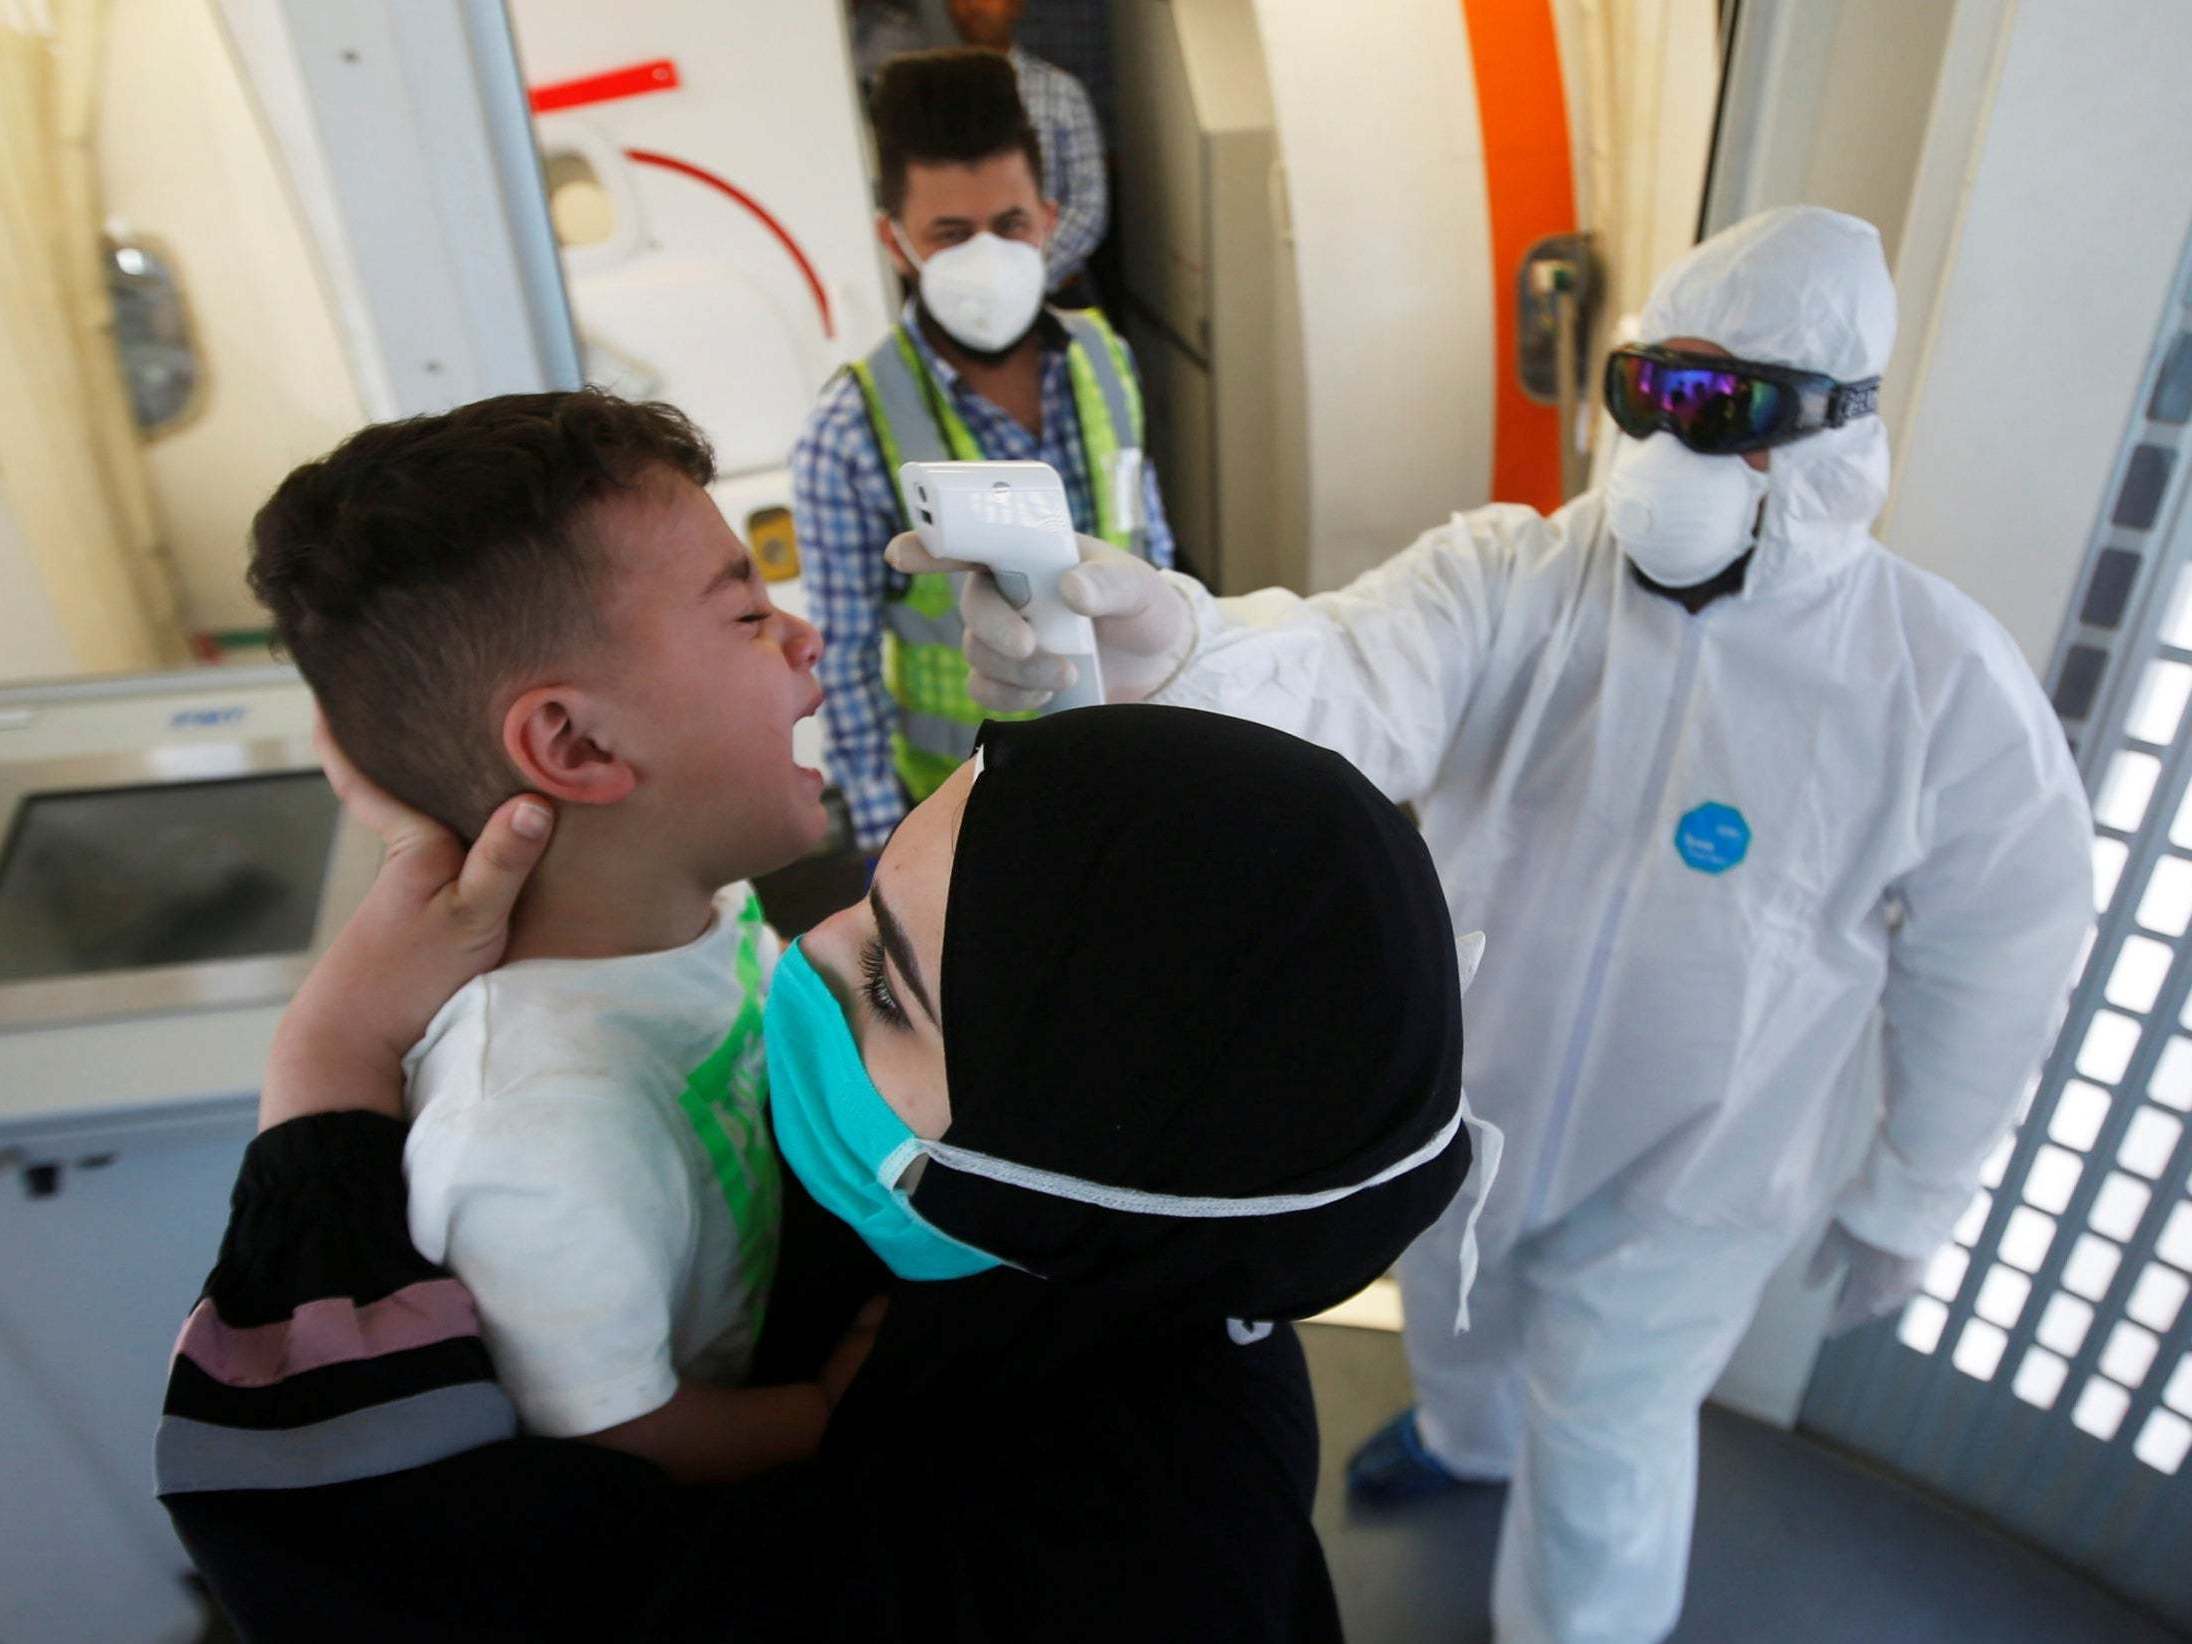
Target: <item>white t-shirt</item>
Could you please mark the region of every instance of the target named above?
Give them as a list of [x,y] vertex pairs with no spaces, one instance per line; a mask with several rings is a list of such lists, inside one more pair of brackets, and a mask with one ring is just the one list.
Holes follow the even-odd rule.
[[404,1062],[412,1126],[406,1146],[410,1234],[423,1255],[450,1268],[473,1293],[499,1376],[531,1431],[555,1437],[591,1433],[642,1416],[669,1401],[681,1376],[726,1385],[746,1374],[775,1265],[781,1201],[777,1159],[768,1132],[761,1007],[780,948],[747,884],[718,893],[713,924],[699,940],[674,950],[602,960],[523,960],[473,980],[442,1009]]

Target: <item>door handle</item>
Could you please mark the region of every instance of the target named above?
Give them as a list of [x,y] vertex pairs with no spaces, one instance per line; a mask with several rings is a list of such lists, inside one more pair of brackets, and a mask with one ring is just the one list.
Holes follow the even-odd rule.
[[1591,232],[1547,236],[1531,246],[1518,270],[1516,368],[1525,394],[1536,402],[1558,406],[1563,497],[1572,497],[1581,489],[1584,472],[1580,407],[1587,398],[1588,347],[1603,281]]

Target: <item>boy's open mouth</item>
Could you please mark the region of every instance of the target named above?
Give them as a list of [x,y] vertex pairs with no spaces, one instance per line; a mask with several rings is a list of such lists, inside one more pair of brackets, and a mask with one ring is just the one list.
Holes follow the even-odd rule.
[[[807,709],[797,716],[793,722],[794,732],[798,724],[814,717],[819,712],[826,694],[817,686],[813,700]],[[795,767],[803,773],[814,777],[819,784],[824,780],[823,773],[818,769],[799,764],[794,760]]]

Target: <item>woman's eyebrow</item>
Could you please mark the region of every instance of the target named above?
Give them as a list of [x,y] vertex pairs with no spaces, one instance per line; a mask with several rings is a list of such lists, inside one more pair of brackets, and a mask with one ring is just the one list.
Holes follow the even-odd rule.
[[886,952],[893,961],[932,1024],[940,1025],[915,959],[914,950],[902,926],[881,896],[879,888],[871,887],[868,899]]

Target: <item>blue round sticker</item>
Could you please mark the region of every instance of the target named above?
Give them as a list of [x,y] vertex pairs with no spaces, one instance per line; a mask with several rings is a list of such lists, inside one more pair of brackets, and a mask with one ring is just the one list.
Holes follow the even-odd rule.
[[1675,847],[1687,866],[1702,873],[1721,874],[1739,865],[1746,857],[1751,840],[1751,829],[1739,810],[1728,805],[1715,802],[1700,805],[1682,817],[1675,832]]

